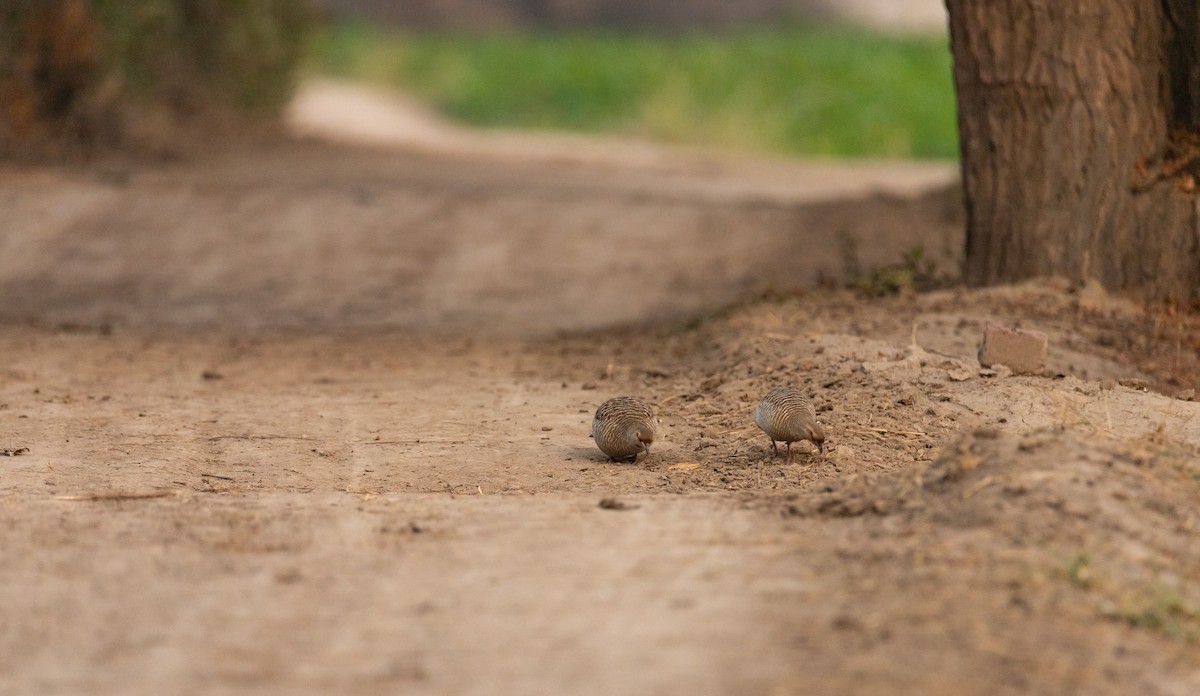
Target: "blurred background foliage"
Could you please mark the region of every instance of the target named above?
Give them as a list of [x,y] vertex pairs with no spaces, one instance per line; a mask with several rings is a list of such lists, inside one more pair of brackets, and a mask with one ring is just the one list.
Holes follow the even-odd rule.
[[[308,0],[0,0],[0,154],[87,154],[99,149],[170,150],[184,135],[210,132],[228,135],[277,118],[292,94],[297,74],[334,76],[399,88],[424,100],[448,116],[476,126],[557,129],[644,137],[662,141],[781,154],[943,158],[957,156],[950,53],[945,33],[907,34],[789,17],[795,2],[760,0],[742,6],[696,2],[665,6],[597,1],[431,0],[389,3],[373,0],[317,0],[327,13],[320,23]],[[405,25],[353,18],[363,9],[403,9],[416,18]]]
[[777,26],[732,28],[713,31],[655,32],[605,29],[479,33],[456,31],[401,31],[364,23],[342,22],[318,30],[308,55],[310,71],[395,86],[425,99],[447,115],[474,125],[575,130],[641,136],[663,141],[790,154],[852,156],[951,158],[958,153],[950,54],[947,37],[890,35],[866,28]]
[[289,99],[311,15],[306,0],[4,0],[0,5],[0,154],[90,152],[102,147],[154,147],[179,135],[179,131],[229,125],[233,121],[274,118]]

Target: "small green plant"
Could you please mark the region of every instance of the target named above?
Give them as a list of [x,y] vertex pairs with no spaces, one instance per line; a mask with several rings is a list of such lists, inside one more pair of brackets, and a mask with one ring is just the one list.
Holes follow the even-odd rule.
[[1067,570],[1068,578],[1071,584],[1081,589],[1087,589],[1091,586],[1090,557],[1086,552],[1081,552],[1072,558],[1068,564]]
[[858,257],[857,241],[852,235],[842,233],[841,240],[844,279],[847,286],[865,297],[871,298],[895,295],[907,290],[924,291],[936,288],[944,284],[945,280],[938,272],[937,260],[927,257],[923,245],[916,245],[906,252],[899,263],[864,268]]
[[1123,618],[1130,626],[1161,632],[1173,639],[1192,642],[1200,640],[1200,609],[1189,603],[1181,594],[1177,588],[1164,586],[1158,589],[1145,607],[1125,612]]

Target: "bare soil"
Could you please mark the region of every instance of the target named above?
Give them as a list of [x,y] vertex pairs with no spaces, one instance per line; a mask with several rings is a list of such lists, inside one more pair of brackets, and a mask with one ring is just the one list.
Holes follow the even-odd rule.
[[[1181,318],[1156,315],[1096,291],[1050,281],[984,290],[949,289],[868,300],[839,289],[844,236],[856,236],[863,265],[889,264],[920,243],[952,267],[961,220],[952,191],[759,198],[729,169],[622,162],[378,149],[292,141],[172,163],[118,162],[73,169],[0,168],[0,451],[0,573],[0,693],[95,693],[1200,694],[1200,406],[1178,391],[1196,387]],[[784,382],[808,389],[831,436],[824,455],[799,445],[792,465],[776,458],[749,418],[758,396]],[[641,394],[661,413],[663,440],[635,464],[610,464],[589,441],[591,412],[615,394]],[[1050,334],[1050,365],[1043,376],[981,371],[973,353],[986,321],[1037,328]]]

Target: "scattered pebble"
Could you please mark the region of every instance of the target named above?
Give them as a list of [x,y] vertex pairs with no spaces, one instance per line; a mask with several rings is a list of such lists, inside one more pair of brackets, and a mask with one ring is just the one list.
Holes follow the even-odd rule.
[[294,568],[289,569],[278,572],[275,576],[276,583],[284,584],[294,584],[300,581],[303,577],[300,571]]
[[947,370],[946,373],[948,377],[951,381],[958,382],[966,381],[975,376],[969,369],[955,367]]
[[995,364],[990,367],[986,367],[979,370],[979,375],[983,377],[993,378],[1006,378],[1011,376],[1013,372],[1006,364]]
[[607,510],[615,510],[619,511],[633,509],[639,506],[632,506],[620,501],[615,498],[604,498],[599,501],[599,508]]

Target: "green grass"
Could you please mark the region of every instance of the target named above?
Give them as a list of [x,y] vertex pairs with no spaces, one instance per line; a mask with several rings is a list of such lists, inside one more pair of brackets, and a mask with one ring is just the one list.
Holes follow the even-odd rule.
[[450,117],[478,126],[558,129],[640,136],[664,141],[778,153],[811,155],[949,158],[958,155],[949,48],[945,38],[895,38],[857,30],[754,29],[721,34],[663,35],[601,31],[488,35],[457,33],[406,33],[342,23],[320,30],[310,46],[308,65],[312,72],[397,86],[426,100]]
[[1067,569],[1068,578],[1072,585],[1082,589],[1086,589],[1091,585],[1090,556],[1085,552],[1081,552],[1072,558],[1068,564]]
[[1127,623],[1134,627],[1158,631],[1173,639],[1194,642],[1200,640],[1200,609],[1188,603],[1176,588],[1162,587],[1155,594],[1144,606],[1139,609],[1126,612],[1124,617]]

